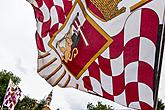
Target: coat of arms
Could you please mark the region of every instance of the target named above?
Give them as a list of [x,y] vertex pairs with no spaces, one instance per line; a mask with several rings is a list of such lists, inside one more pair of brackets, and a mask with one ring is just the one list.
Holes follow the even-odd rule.
[[126,11],[126,7],[122,7],[121,9],[118,9],[117,5],[118,7],[118,4],[123,0],[86,0],[87,5],[90,12],[92,12],[95,16],[104,21],[106,21],[110,20],[119,15],[125,12]]
[[[67,61],[72,61],[72,59],[76,57],[78,53],[78,49],[76,47],[79,41],[79,31],[77,30],[73,30],[72,26],[74,22],[77,18],[79,14],[78,12],[75,18],[71,24],[69,28],[69,30],[64,36],[64,37],[57,42],[56,47],[58,47],[63,54],[63,56],[61,56],[61,59],[67,63],[69,62]],[[65,46],[60,46],[60,44],[64,39],[65,41]]]

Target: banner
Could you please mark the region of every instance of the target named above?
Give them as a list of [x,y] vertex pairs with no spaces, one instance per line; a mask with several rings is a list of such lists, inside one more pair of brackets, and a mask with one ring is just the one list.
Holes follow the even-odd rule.
[[106,98],[122,105],[132,108],[139,109],[152,110],[154,106],[155,78],[156,74],[155,70],[158,65],[157,55],[159,55],[161,34],[162,32],[165,0],[89,0],[28,0],[33,6],[37,22],[36,41],[38,49],[38,74],[46,80],[50,84],[53,86],[59,85],[61,87],[71,87]]
[[13,80],[10,80],[8,86],[5,97],[4,98],[3,105],[8,107],[8,110],[14,110],[14,108],[17,103],[19,98],[20,98],[22,90],[21,92],[21,89],[17,86],[15,86],[13,82],[11,81]]

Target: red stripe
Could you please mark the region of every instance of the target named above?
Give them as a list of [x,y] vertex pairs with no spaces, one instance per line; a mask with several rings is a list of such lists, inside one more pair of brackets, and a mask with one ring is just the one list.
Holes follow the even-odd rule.
[[94,78],[98,81],[100,82],[101,78],[100,80],[100,74],[99,65],[95,62],[93,62],[88,69],[89,71],[89,76]]
[[48,9],[50,10],[53,5],[54,7],[54,3],[53,0],[43,0],[45,3]]
[[37,47],[40,51],[45,52],[46,51],[44,47],[44,45],[42,39],[42,37],[41,39],[39,35],[36,31],[36,39]]
[[147,85],[153,90],[153,81],[154,77],[153,79],[154,71],[150,65],[144,62],[139,62],[138,73],[138,82],[141,82],[146,84]]
[[140,102],[141,110],[153,110],[153,108],[149,105],[144,102]]
[[57,24],[54,24],[50,30],[49,35],[51,37],[52,37],[54,33],[58,31],[59,25],[59,23],[55,23]]
[[62,23],[62,25],[65,21],[65,14],[63,9],[61,9],[63,8],[57,5],[55,5],[58,15],[58,19],[59,23]]
[[124,74],[123,73],[118,76],[114,76],[112,77],[113,83],[113,90],[114,96],[118,96],[119,95],[125,90],[125,85]]
[[114,59],[120,56],[123,51],[124,43],[124,31],[122,30],[119,34],[113,37],[112,38],[113,40],[112,45],[111,43],[109,50],[110,48],[110,58],[113,59]]
[[84,87],[88,90],[93,91],[93,86],[92,88],[91,82],[89,76],[85,76],[84,78],[83,76]]
[[100,69],[104,72],[103,73],[109,76],[112,76],[111,66],[110,63],[110,59],[103,58],[102,56],[99,56],[98,59]]
[[141,29],[140,36],[145,37],[149,39],[156,45],[157,41],[157,37],[159,22],[158,15],[153,10],[149,9],[142,9],[141,20]]
[[102,88],[103,93],[103,97],[105,97],[105,98],[110,100],[113,101],[114,101],[114,96],[109,94],[110,93],[108,93],[103,89]]
[[135,102],[139,101],[138,87],[138,83],[136,82],[132,82],[134,83],[130,83],[126,85],[126,91],[125,89],[126,95],[126,100],[128,106],[131,102]]
[[132,62],[138,61],[139,59],[139,51],[140,37],[137,37],[131,40],[125,45],[124,50],[124,67],[127,67],[125,66]]
[[48,21],[43,23],[42,25],[42,29],[41,36],[42,38],[46,37],[50,30],[51,20],[50,18]]
[[40,8],[43,4],[43,0],[34,0],[37,2],[38,8]]
[[63,0],[64,6],[64,10],[66,17],[70,11],[72,7],[72,1],[67,0]]
[[36,19],[37,19],[41,22],[43,22],[44,18],[42,11],[38,8],[36,8],[36,7],[32,5],[34,10]]

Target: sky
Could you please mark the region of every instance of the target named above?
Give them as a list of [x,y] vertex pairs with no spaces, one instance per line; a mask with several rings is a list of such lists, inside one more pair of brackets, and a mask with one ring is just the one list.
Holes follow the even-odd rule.
[[[60,108],[60,110],[85,110],[88,102],[91,102],[95,104],[98,102],[96,101],[101,101],[105,104],[112,105],[114,108],[118,109],[122,109],[120,108],[126,109],[126,108],[105,99],[92,95],[83,92],[70,88],[64,89],[57,87],[52,88],[48,83],[37,74],[37,50],[35,40],[36,20],[35,22],[34,12],[30,4],[25,0],[3,0],[0,4],[0,70],[4,69],[10,71],[12,71],[15,75],[19,76],[22,80],[19,86],[22,90],[24,95],[27,95],[33,98],[35,98],[39,100],[45,98],[50,92],[53,88],[53,99],[51,104],[51,108],[56,109],[56,108]],[[162,83],[165,83],[165,58],[164,56],[163,62],[160,82],[159,93],[159,98],[163,99],[164,103],[165,101],[165,88]]]

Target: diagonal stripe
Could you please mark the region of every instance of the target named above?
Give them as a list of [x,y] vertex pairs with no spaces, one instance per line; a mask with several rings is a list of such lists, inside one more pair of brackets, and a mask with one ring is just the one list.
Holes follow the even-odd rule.
[[75,90],[76,89],[80,88],[79,87],[79,84],[76,84]]
[[53,58],[51,61],[44,65],[36,71],[38,72],[38,73],[42,70],[50,65],[57,60],[57,58]]
[[71,77],[72,76],[68,75],[68,79],[66,81],[63,86],[60,86],[64,88],[67,87],[67,86],[69,83],[71,79]]
[[62,74],[55,82],[52,86],[56,86],[66,74],[66,70],[64,70],[64,72]]
[[61,69],[62,65],[61,63],[52,73],[45,78],[45,80],[47,80],[51,78],[51,77],[57,73],[57,71],[59,71]]
[[48,53],[46,53],[42,55],[38,55],[38,59],[41,59],[46,57],[50,55],[50,53],[46,52]]

